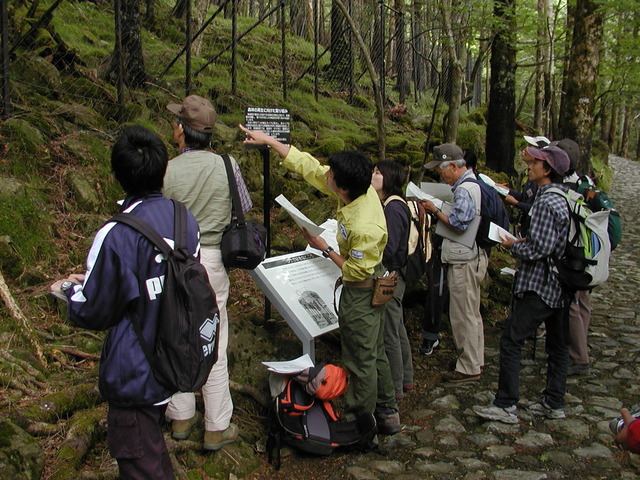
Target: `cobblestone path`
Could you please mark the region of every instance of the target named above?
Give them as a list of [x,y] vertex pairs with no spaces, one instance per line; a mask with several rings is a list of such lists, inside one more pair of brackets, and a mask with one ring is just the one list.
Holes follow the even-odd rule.
[[[420,388],[418,381],[414,400],[401,405],[402,416],[407,428],[393,437],[383,437],[382,446],[388,453],[384,456],[371,453],[364,455],[348,454],[325,462],[329,479],[463,479],[467,480],[614,479],[640,479],[640,457],[623,451],[613,444],[608,424],[622,406],[640,406],[640,389],[638,379],[638,356],[640,352],[640,278],[637,254],[640,241],[640,212],[638,163],[611,156],[610,163],[615,172],[611,194],[622,216],[624,232],[622,241],[612,256],[610,280],[592,293],[593,311],[589,341],[592,360],[590,377],[570,377],[568,384],[566,420],[532,419],[523,407],[519,409],[520,424],[512,425],[483,421],[472,414],[471,405],[489,403],[497,386],[499,329],[487,327],[486,367],[481,382],[467,385],[447,385],[433,381],[442,372],[432,367],[439,357],[453,358],[452,352],[443,349],[430,357],[415,357],[416,368],[427,381],[428,388]],[[534,361],[531,346],[525,347],[521,380],[521,406],[537,400],[544,385],[546,362],[543,340],[539,340]]]

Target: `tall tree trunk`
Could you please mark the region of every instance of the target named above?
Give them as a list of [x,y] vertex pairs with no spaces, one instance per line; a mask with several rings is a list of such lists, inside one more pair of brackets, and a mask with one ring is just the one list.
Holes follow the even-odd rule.
[[[455,142],[457,136],[460,114],[460,109],[462,98],[462,92],[464,80],[464,68],[457,47],[457,37],[454,32],[453,11],[453,5],[451,1],[447,0],[442,2],[440,6],[440,11],[444,34],[444,47],[449,58],[449,67],[450,89],[448,99],[448,108],[443,129],[445,142]],[[456,28],[461,27],[457,23]]]
[[329,50],[331,55],[329,67],[327,73],[327,78],[332,81],[337,82],[341,87],[345,88],[349,86],[351,79],[350,64],[351,46],[348,40],[348,31],[346,19],[338,5],[333,1],[331,11],[331,38]]
[[619,154],[622,157],[627,158],[628,154],[630,128],[632,121],[629,109],[625,106],[622,106],[622,115],[623,119],[621,133],[620,137]]
[[491,52],[490,66],[491,70],[490,97],[488,108],[486,138],[486,162],[488,167],[494,170],[514,174],[515,136],[515,83],[516,61],[515,36],[516,32],[514,15],[515,11],[515,0],[496,0],[494,4],[495,29]]
[[570,57],[569,70],[566,77],[567,81],[560,123],[562,137],[571,138],[580,145],[582,154],[577,170],[587,173],[591,172],[590,160],[592,144],[593,124],[596,97],[597,79],[602,42],[603,24],[603,14],[600,10],[600,2],[596,0],[577,0],[576,4]]
[[[192,25],[191,32],[192,35],[200,29],[205,22],[210,0],[192,0]],[[202,50],[204,35],[200,34],[192,43],[191,47],[192,49],[192,55],[199,56]]]
[[395,0],[394,7],[397,13],[395,15],[396,20],[395,27],[395,40],[394,69],[396,73],[397,82],[397,88],[399,92],[399,103],[406,103],[406,99],[409,89],[409,80],[406,69],[406,57],[405,53],[406,49],[405,32],[404,0]]
[[536,44],[536,70],[534,120],[533,124],[536,132],[548,134],[548,108],[550,96],[550,63],[552,41],[550,28],[551,24],[551,0],[538,0],[538,24]]
[[289,7],[290,22],[291,28],[295,34],[308,40],[312,40],[312,30],[310,27],[312,24],[311,3],[305,0],[290,0]]
[[412,67],[414,87],[417,94],[424,92],[427,88],[427,83],[428,75],[426,59],[426,41],[427,37],[424,29],[425,21],[423,0],[413,0],[413,14],[411,18],[411,33],[413,41],[412,62]]
[[616,154],[616,145],[618,129],[619,122],[620,106],[618,101],[614,101],[611,108],[611,113],[608,133],[606,142],[612,152]]
[[[121,30],[123,78],[124,84],[130,87],[143,87],[146,81],[146,75],[142,48],[141,25],[141,17],[140,12],[141,0],[122,0],[115,4],[120,6]],[[121,54],[115,46],[112,61],[109,71],[117,72]]]

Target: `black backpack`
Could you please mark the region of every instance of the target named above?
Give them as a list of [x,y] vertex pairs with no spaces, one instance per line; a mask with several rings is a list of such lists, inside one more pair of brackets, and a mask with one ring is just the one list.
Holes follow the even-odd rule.
[[377,431],[376,422],[373,414],[363,415],[353,421],[348,422],[340,421],[330,400],[322,400],[313,395],[307,393],[304,386],[293,378],[288,378],[284,389],[274,400],[274,407],[272,411],[272,420],[267,442],[267,447],[269,462],[274,464],[276,469],[280,467],[280,452],[283,442],[295,448],[308,453],[318,455],[330,455],[338,448],[370,448],[371,442]]
[[205,267],[187,250],[187,210],[183,204],[174,200],[174,249],[172,249],[150,224],[135,215],[124,213],[117,214],[109,220],[125,224],[142,234],[162,252],[167,260],[167,271],[164,278],[160,310],[155,345],[151,346],[146,343],[138,323],[134,320],[133,327],[157,381],[171,391],[191,392],[200,389],[207,379],[211,369],[217,360],[219,337],[218,333],[219,315],[215,294],[210,284]]
[[481,180],[474,178],[467,178],[461,183],[470,182],[475,183],[480,186],[481,196],[481,210],[480,212],[481,218],[476,238],[476,242],[479,247],[485,249],[489,253],[491,248],[498,243],[489,238],[490,223],[494,223],[508,231],[510,224],[509,217],[500,197],[496,190]]

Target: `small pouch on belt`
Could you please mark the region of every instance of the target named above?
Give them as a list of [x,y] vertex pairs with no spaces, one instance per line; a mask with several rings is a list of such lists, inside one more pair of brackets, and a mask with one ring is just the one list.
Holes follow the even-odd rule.
[[398,283],[398,274],[397,270],[392,272],[387,272],[382,276],[375,277],[374,280],[372,300],[372,306],[381,306],[387,303],[392,298]]

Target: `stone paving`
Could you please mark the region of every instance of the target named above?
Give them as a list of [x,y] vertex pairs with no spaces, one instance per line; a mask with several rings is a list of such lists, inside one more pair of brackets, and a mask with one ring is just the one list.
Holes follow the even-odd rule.
[[[533,419],[523,407],[518,409],[520,424],[510,425],[481,420],[472,413],[472,405],[490,403],[497,385],[499,329],[487,327],[486,365],[482,380],[478,383],[455,385],[431,382],[428,392],[416,385],[415,400],[400,405],[406,429],[392,437],[382,437],[382,447],[388,454],[350,455],[328,478],[375,479],[463,479],[467,480],[616,479],[640,479],[640,457],[621,450],[613,443],[608,424],[622,406],[635,407],[640,405],[640,388],[637,383],[640,348],[640,327],[638,299],[640,292],[639,266],[635,256],[640,234],[637,220],[640,216],[640,204],[637,193],[640,189],[640,177],[636,173],[638,164],[618,157],[610,157],[610,164],[615,172],[614,185],[610,193],[622,215],[623,225],[623,240],[613,254],[608,282],[592,293],[593,311],[589,343],[592,360],[590,377],[569,377],[565,420]],[[538,400],[544,385],[546,362],[543,340],[538,340],[534,360],[532,344],[524,347],[520,407]],[[437,362],[438,356],[452,358],[454,353],[443,349],[430,357],[414,357],[416,369],[430,371],[429,362]]]

